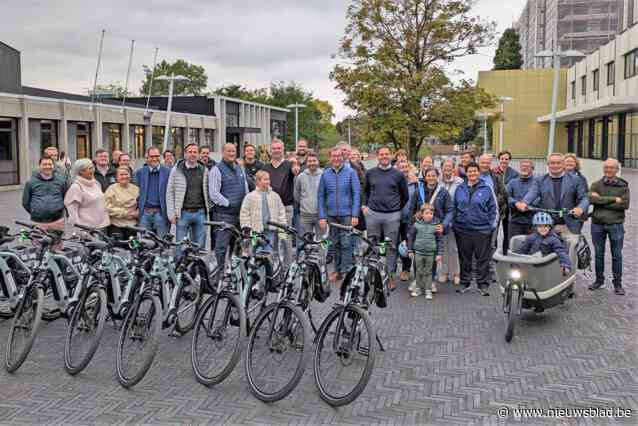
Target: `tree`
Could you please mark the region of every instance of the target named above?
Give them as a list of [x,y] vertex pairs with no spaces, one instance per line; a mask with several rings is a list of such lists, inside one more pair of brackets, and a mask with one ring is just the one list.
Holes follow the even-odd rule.
[[[152,71],[149,66],[143,65],[143,69],[146,76],[140,91],[141,95],[147,96],[150,85],[151,79],[163,75],[170,76],[171,74],[176,75],[181,75],[187,77],[190,81],[175,81],[173,91],[174,95],[202,95],[207,86],[208,79],[205,70],[202,66],[191,64],[183,60],[179,59],[172,64],[164,60],[157,64]],[[152,96],[167,96],[169,91],[169,82],[155,79],[152,86]]]
[[407,146],[412,160],[416,158],[426,137],[432,136],[443,138],[455,136],[472,123],[476,109],[492,106],[493,98],[468,81],[452,82],[446,69],[455,59],[476,53],[478,48],[489,45],[493,41],[495,24],[470,15],[473,0],[356,0],[347,10],[347,24],[338,54],[341,61],[332,71],[331,77],[346,95],[345,104],[357,112],[362,121],[364,138],[392,144],[396,147]]
[[[134,93],[125,89],[121,82],[114,82],[109,84],[103,85],[97,85],[95,89],[95,93],[97,97],[104,97],[106,96],[116,98],[121,98],[125,96],[130,96]],[[89,92],[92,93],[93,89]]]
[[519,33],[513,28],[509,28],[504,31],[498,43],[498,47],[495,54],[493,62],[494,62],[494,69],[498,70],[521,69],[523,61],[521,54],[521,46],[519,40]]
[[242,100],[261,103],[268,103],[270,100],[268,89],[262,88],[253,90],[246,88],[240,84],[228,84],[230,85],[223,86],[213,91],[214,94],[227,97],[240,99]]

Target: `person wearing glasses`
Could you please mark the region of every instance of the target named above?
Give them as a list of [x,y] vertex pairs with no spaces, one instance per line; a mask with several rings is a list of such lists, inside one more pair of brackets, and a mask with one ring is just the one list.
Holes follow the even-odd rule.
[[170,168],[160,164],[161,156],[160,150],[156,147],[151,147],[147,148],[146,157],[146,164],[135,173],[135,180],[139,186],[138,208],[139,214],[139,224],[146,229],[154,232],[162,237],[170,231],[170,225],[167,214],[167,206],[166,201],[167,185],[171,170]]

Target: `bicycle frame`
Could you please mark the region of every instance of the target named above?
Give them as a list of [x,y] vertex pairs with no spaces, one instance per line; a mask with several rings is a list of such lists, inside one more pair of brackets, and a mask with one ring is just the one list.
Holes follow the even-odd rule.
[[8,301],[12,309],[15,309],[20,301],[21,295],[14,277],[13,271],[6,260],[11,259],[16,262],[16,264],[28,274],[31,275],[31,270],[27,264],[21,260],[18,254],[8,250],[0,251],[0,273],[3,277],[3,281],[0,282],[0,290]]
[[[99,265],[96,265],[96,270],[105,274],[110,278],[110,285],[111,295],[113,300],[108,302],[113,313],[119,316],[123,316],[124,308],[129,306],[131,293],[133,289],[133,276],[127,267],[127,263],[123,258],[108,251],[102,251]],[[126,285],[122,291],[122,282],[120,279],[121,273],[125,274],[127,278]]]

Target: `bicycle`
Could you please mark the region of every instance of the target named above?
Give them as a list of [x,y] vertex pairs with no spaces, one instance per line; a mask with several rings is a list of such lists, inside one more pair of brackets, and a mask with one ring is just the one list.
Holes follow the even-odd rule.
[[[19,302],[19,296],[21,288],[27,284],[30,274],[30,268],[22,259],[19,251],[15,249],[4,248],[0,250],[0,319],[8,319],[12,318]],[[21,234],[9,234],[9,228],[2,226],[0,229],[0,247],[15,240]]]
[[[81,286],[76,284],[79,282],[80,274],[70,260],[64,255],[55,253],[52,248],[63,241],[77,240],[76,236],[64,238],[60,232],[47,232],[33,224],[17,221],[15,223],[28,229],[20,231],[20,239],[36,241],[39,245],[37,257],[30,271],[29,279],[19,296],[19,301],[10,330],[5,355],[5,368],[10,373],[15,372],[25,361],[32,347],[40,325],[43,314],[45,293],[50,289],[59,312],[52,317],[64,315],[67,319],[72,313],[80,298]],[[72,271],[71,279],[63,274],[63,267],[65,272]]]
[[[116,372],[119,383],[125,388],[129,388],[139,383],[149,370],[157,352],[160,329],[173,328],[172,337],[179,337],[191,330],[194,325],[195,316],[203,296],[201,282],[208,282],[208,272],[204,263],[205,273],[204,280],[191,278],[192,273],[203,273],[198,256],[201,252],[200,248],[188,238],[175,244],[167,239],[162,239],[153,232],[139,227],[129,227],[129,229],[150,238],[150,243],[144,244],[138,239],[133,239],[132,246],[147,246],[142,251],[140,258],[134,261],[135,274],[141,277],[139,289],[133,303],[124,320],[119,337],[116,358]],[[136,358],[138,345],[142,351],[140,367],[131,366],[130,358]],[[167,251],[173,248],[183,251],[174,265],[173,259]],[[192,311],[191,317],[186,313]]]
[[202,306],[197,316],[191,347],[191,363],[196,380],[207,387],[218,384],[228,377],[238,363],[243,347],[245,338],[250,332],[250,315],[254,313],[260,314],[264,309],[267,299],[267,292],[277,287],[281,270],[280,262],[275,262],[274,268],[267,256],[258,255],[259,250],[269,247],[269,243],[263,233],[258,233],[245,229],[241,231],[234,226],[223,222],[204,222],[208,226],[217,228],[218,232],[231,232],[235,238],[232,248],[227,252],[225,266],[219,265],[216,274],[220,276],[210,298]]
[[[128,247],[128,241],[116,241],[105,235],[102,231],[76,224],[76,227],[86,232],[85,234],[101,240],[82,238],[82,243],[89,252],[81,293],[79,307],[75,309],[67,328],[64,357],[65,369],[69,375],[76,375],[88,366],[98,348],[107,318],[107,311],[114,324],[116,319],[122,319],[132,301],[132,294],[137,285],[128,269],[127,261],[113,252],[117,248]],[[94,343],[84,353],[80,352],[87,346],[82,344],[81,339],[95,331]],[[76,343],[80,339],[79,350]]]
[[[321,248],[326,249],[330,241],[315,241],[312,233],[300,236],[296,229],[286,225],[268,221],[269,226],[277,228],[294,238],[299,238],[304,246],[303,250],[299,250],[288,270],[282,286],[280,286],[276,301],[268,305],[256,319],[248,340],[245,362],[245,370],[251,392],[259,399],[265,402],[273,402],[282,399],[292,391],[302,378],[308,359],[311,355],[308,349],[311,341],[310,328],[316,333],[316,328],[312,320],[310,305],[312,297],[323,302],[330,296],[330,288],[327,282],[325,264],[320,257],[319,252]],[[292,353],[292,361],[287,358]]]
[[375,237],[368,239],[361,232],[351,227],[338,224],[329,225],[347,232],[366,243],[367,247],[363,248],[361,258],[349,271],[341,287],[340,300],[324,320],[315,339],[314,376],[321,398],[332,406],[341,406],[351,403],[362,393],[370,379],[374,365],[376,353],[374,342],[375,338],[381,351],[385,350],[368,314],[369,305],[373,303],[382,308],[387,306],[389,294],[388,285],[388,276],[385,258],[387,249],[393,245],[389,239],[380,241]]

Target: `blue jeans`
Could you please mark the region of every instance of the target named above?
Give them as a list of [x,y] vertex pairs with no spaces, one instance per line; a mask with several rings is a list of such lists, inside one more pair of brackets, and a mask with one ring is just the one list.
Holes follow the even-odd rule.
[[207,221],[207,217],[205,209],[201,209],[195,212],[189,212],[182,210],[180,217],[177,222],[176,227],[176,241],[179,242],[183,240],[188,234],[191,240],[199,245],[199,247],[205,249],[206,239],[206,228],[203,222]]
[[[351,269],[353,261],[353,251],[352,238],[348,232],[333,227],[329,227],[329,237],[332,242],[327,255],[333,258],[334,271],[338,273],[346,273]],[[328,216],[328,223],[334,223],[351,226],[351,216],[342,216],[338,217]]]
[[[235,241],[235,236],[230,231],[215,229],[215,240],[214,251],[216,259],[218,265],[224,265],[227,249],[232,251]],[[232,225],[239,226],[239,217],[216,211],[213,216],[215,221],[225,222]]]
[[148,230],[156,233],[160,237],[164,237],[170,230],[170,224],[167,218],[163,216],[161,210],[157,210],[159,211],[153,213],[149,212],[143,212],[139,220],[139,225]]
[[601,225],[592,223],[591,228],[592,241],[595,249],[595,270],[597,282],[604,282],[604,268],[605,248],[607,237],[609,238],[612,258],[612,263],[613,283],[616,288],[622,286],[622,253],[624,238],[624,224]]

